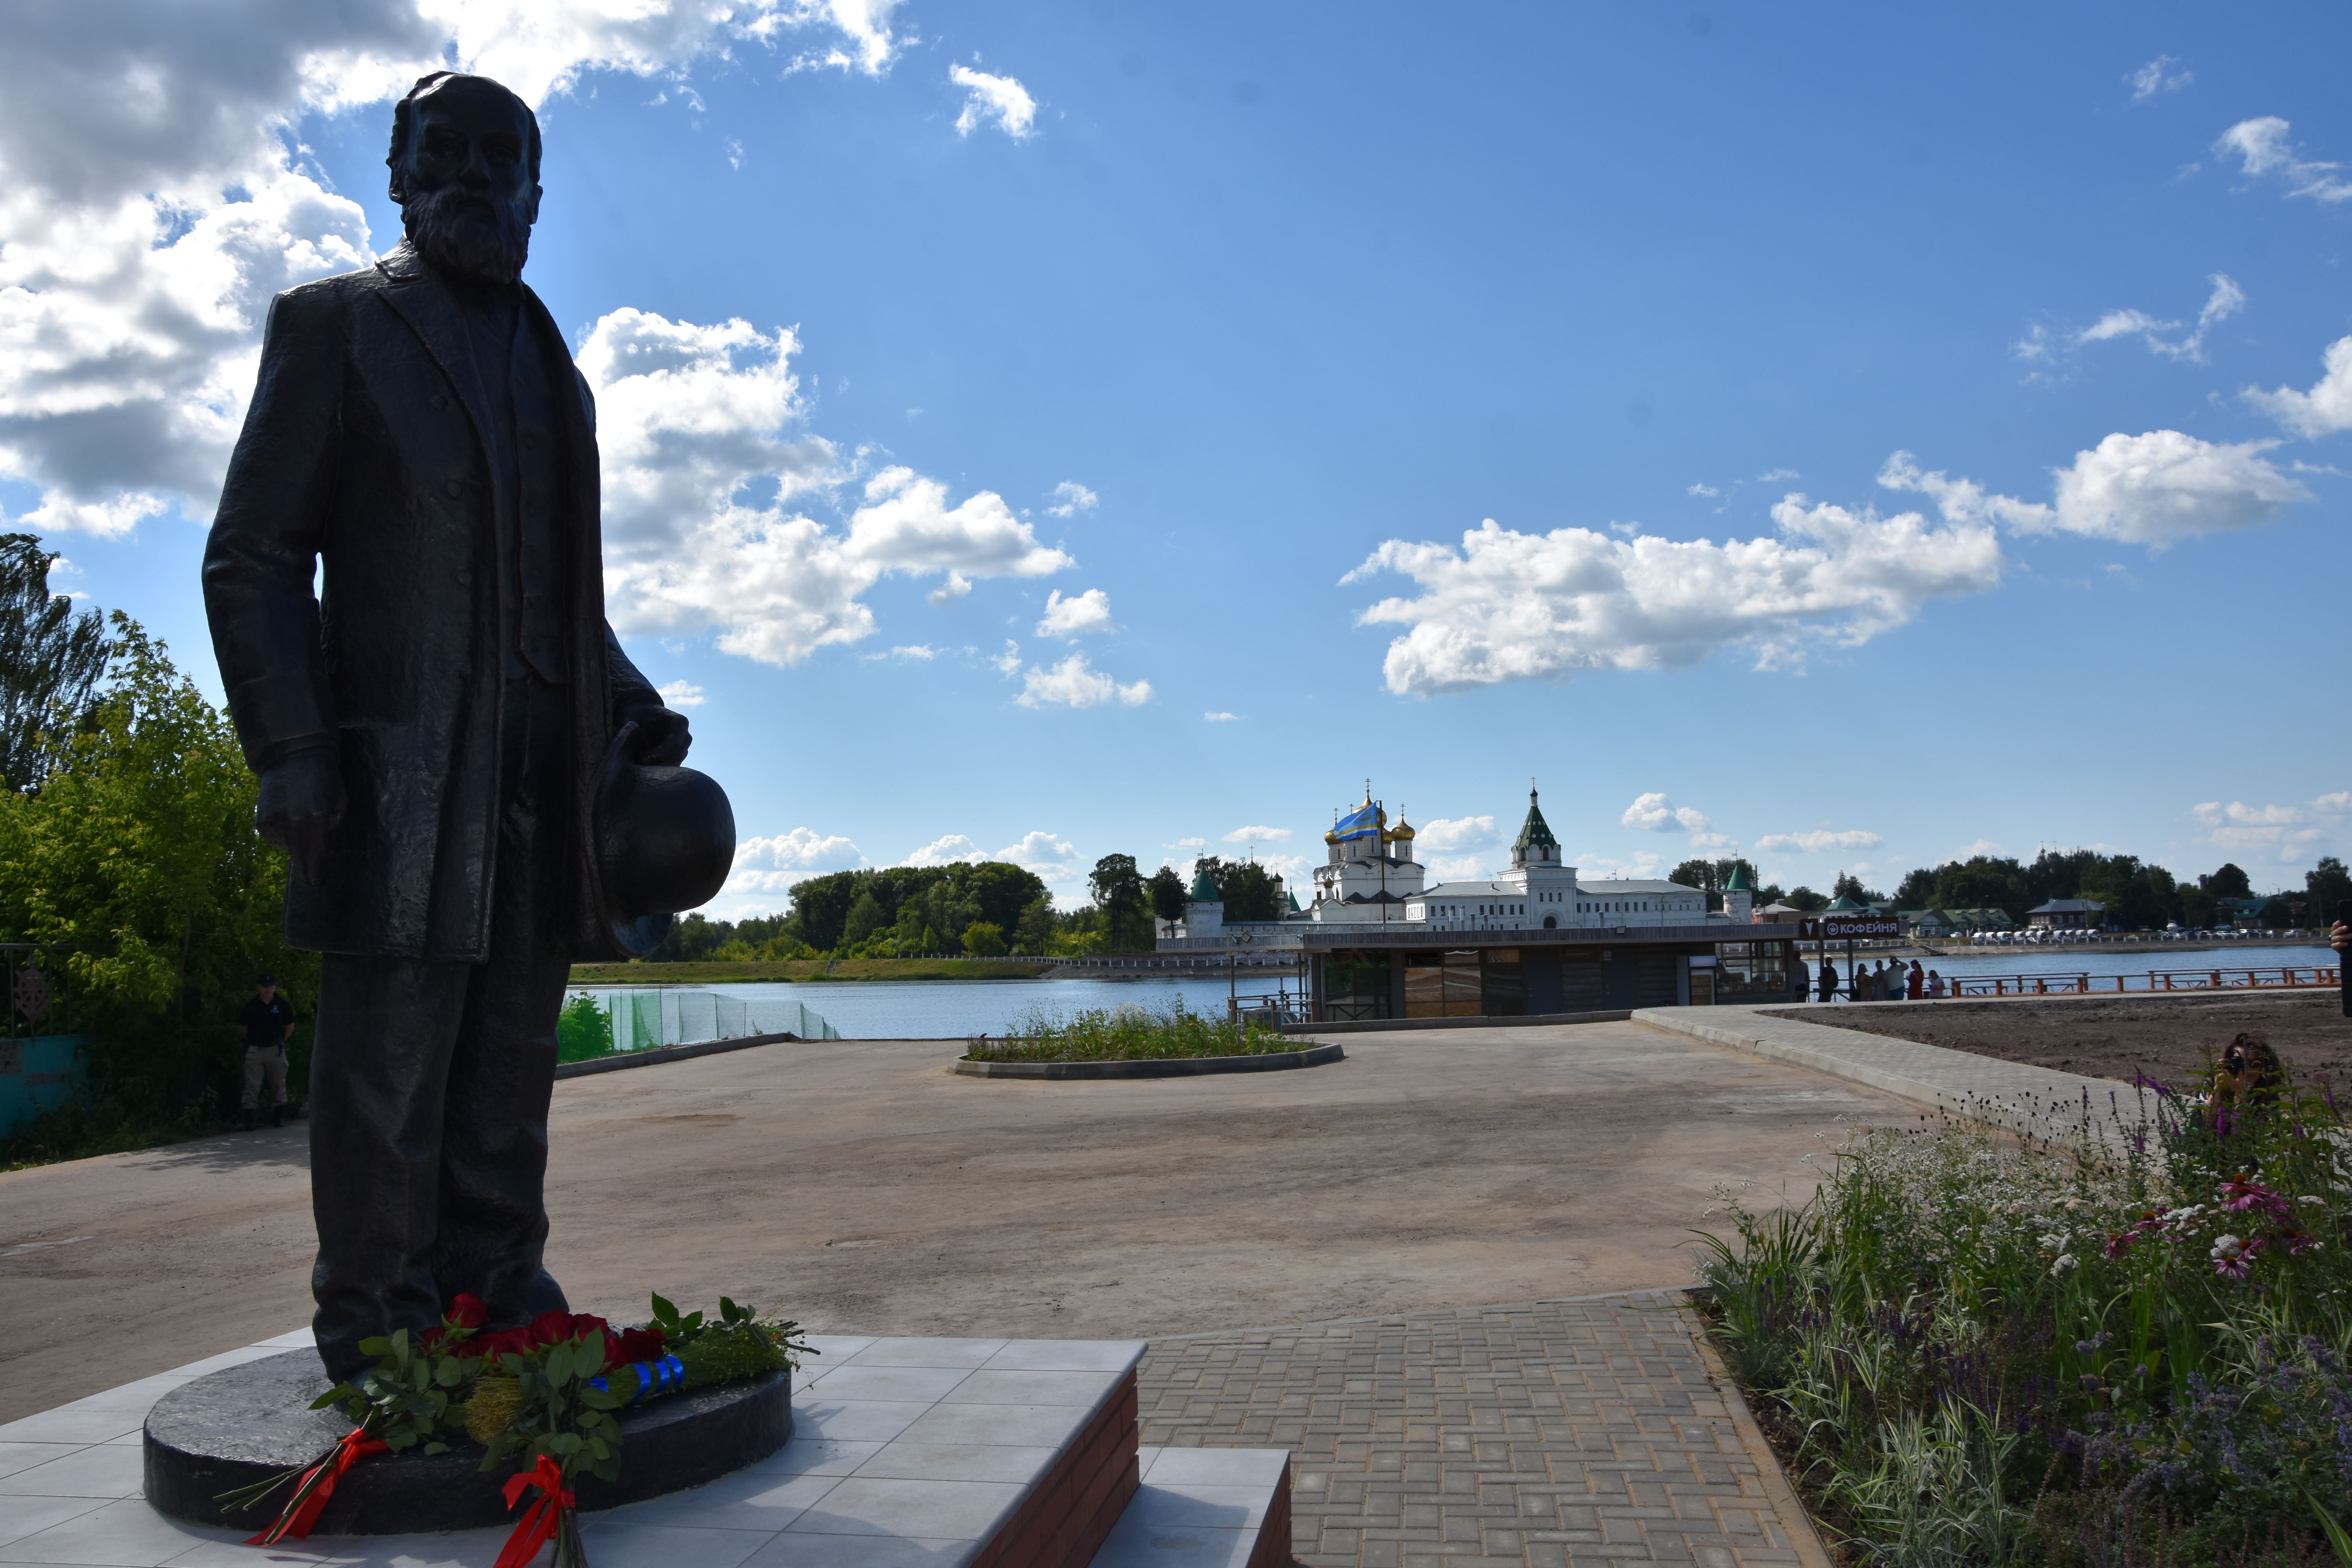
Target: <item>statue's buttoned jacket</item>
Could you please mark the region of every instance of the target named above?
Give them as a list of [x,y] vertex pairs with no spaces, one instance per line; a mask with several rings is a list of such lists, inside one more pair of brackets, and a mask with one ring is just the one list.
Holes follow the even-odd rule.
[[[258,772],[304,746],[332,745],[350,800],[317,883],[289,889],[287,940],[299,947],[345,954],[480,962],[486,952],[498,828],[504,654],[514,635],[500,541],[505,521],[485,445],[492,398],[510,390],[481,384],[457,298],[405,246],[371,268],[289,289],[273,303],[253,403],[231,462],[204,562],[205,595],[227,702],[247,760]],[[622,711],[660,700],[614,643],[604,619],[593,402],[584,382],[570,370],[554,395],[564,483],[556,528],[572,753],[570,926],[577,956],[608,956],[589,834],[598,769]],[[523,289],[521,331],[536,333],[541,362],[568,370],[571,356],[545,308]]]

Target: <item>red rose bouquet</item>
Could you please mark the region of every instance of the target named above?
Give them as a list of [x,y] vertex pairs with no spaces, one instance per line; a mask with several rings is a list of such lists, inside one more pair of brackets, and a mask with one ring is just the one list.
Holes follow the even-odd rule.
[[614,1412],[648,1398],[793,1368],[809,1350],[793,1321],[768,1320],[722,1296],[717,1321],[699,1312],[684,1315],[656,1293],[649,1324],[619,1330],[595,1316],[548,1311],[527,1324],[484,1332],[487,1313],[476,1299],[462,1294],[446,1308],[442,1324],[412,1337],[405,1330],[362,1342],[362,1350],[379,1358],[374,1368],[323,1394],[311,1408],[343,1407],[358,1425],[320,1459],[219,1499],[234,1511],[255,1506],[291,1479],[295,1488],[274,1522],[249,1542],[261,1545],[309,1535],[343,1474],[367,1456],[390,1451],[449,1452],[460,1436],[483,1445],[485,1473],[518,1458],[523,1466],[505,1485],[509,1509],[536,1489],[496,1568],[523,1568],[551,1541],[557,1568],[584,1568],[572,1481],[583,1470],[610,1481],[617,1476],[622,1436]]

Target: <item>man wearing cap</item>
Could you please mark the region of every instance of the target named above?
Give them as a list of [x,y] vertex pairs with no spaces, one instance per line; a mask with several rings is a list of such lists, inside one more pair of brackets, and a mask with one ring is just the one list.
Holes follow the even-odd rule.
[[[459,1291],[486,1302],[495,1326],[567,1305],[543,1264],[543,1184],[558,1014],[572,961],[642,955],[679,910],[717,889],[630,906],[617,901],[648,884],[611,871],[600,789],[631,770],[715,784],[680,769],[689,730],[623,654],[604,621],[593,405],[558,327],[520,277],[540,199],[540,129],[528,105],[488,79],[443,72],[423,79],[395,110],[388,164],[407,240],[370,268],[291,289],[273,301],[250,409],[228,469],[203,566],[206,606],[231,714],[259,786],[258,829],[288,854],[287,941],[323,954],[310,1082],[318,1342],[329,1373],[345,1378],[369,1364],[361,1340],[432,1325]],[[732,855],[723,795],[701,822],[705,849]]]
[[257,975],[256,995],[242,1005],[239,1021],[245,1044],[242,1118],[245,1129],[251,1131],[257,1124],[260,1091],[266,1080],[271,1095],[271,1127],[282,1126],[286,1099],[286,1047],[295,1025],[291,1006],[278,994],[273,973],[264,972]]

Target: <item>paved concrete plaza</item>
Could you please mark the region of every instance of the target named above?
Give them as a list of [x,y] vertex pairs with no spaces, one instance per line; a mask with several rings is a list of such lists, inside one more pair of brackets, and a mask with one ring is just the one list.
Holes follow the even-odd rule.
[[[1721,1181],[1809,1191],[1812,1155],[1856,1119],[1915,1119],[1917,1110],[1875,1091],[1633,1023],[1349,1037],[1346,1062],[1286,1073],[1125,1082],[1047,1083],[961,1078],[948,1071],[961,1042],[831,1042],[777,1046],[562,1082],[553,1102],[551,1264],[583,1308],[637,1315],[653,1287],[693,1303],[728,1292],[830,1332],[1137,1339],[1677,1285],[1691,1277],[1685,1238]],[[0,1421],[24,1415],[305,1322],[311,1240],[303,1127],[0,1174],[0,1320],[12,1325],[0,1356]]]

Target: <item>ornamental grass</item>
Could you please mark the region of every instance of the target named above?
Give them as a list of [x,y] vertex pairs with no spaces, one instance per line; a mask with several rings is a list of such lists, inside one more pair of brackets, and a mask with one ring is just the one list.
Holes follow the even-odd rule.
[[1819,1518],[1853,1562],[1914,1568],[2030,1563],[2052,1568],[2352,1563],[2339,1523],[2352,1518],[2352,1194],[2347,1188],[2347,1131],[2332,1096],[2284,1082],[2213,1120],[2204,1102],[2145,1079],[2104,1115],[2055,1140],[2017,1140],[1969,1124],[1855,1133],[1807,1204],[1759,1213],[1726,1192],[1729,1237],[1702,1236],[1710,1327]]
[[1179,1000],[1164,1012],[1131,1006],[1082,1011],[1074,1015],[1034,1014],[1005,1037],[974,1036],[965,1058],[979,1061],[1087,1061],[1181,1058],[1271,1054],[1302,1048],[1269,1025],[1253,1021],[1231,1023],[1190,1011]]

